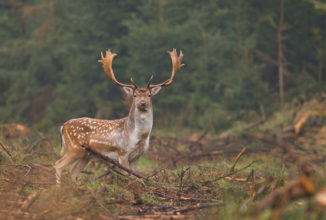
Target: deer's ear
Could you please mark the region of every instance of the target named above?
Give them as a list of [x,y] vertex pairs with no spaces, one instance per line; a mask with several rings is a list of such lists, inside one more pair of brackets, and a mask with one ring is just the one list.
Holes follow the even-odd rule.
[[123,89],[128,96],[132,96],[134,92],[134,90],[132,88],[128,87],[123,87]]
[[161,89],[163,87],[155,87],[151,89],[151,95],[153,96],[157,94]]

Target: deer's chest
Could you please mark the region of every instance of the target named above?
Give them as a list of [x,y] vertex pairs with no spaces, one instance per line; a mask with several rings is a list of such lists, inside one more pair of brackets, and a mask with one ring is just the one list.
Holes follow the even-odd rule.
[[140,156],[147,150],[149,143],[149,136],[152,128],[153,120],[152,122],[152,117],[138,117],[135,122],[135,127],[130,136],[129,149],[129,158],[135,158]]
[[149,135],[147,135],[147,136],[132,142],[132,144],[129,149],[129,155],[128,157],[130,161],[131,161],[138,158],[145,153],[148,148],[149,144]]

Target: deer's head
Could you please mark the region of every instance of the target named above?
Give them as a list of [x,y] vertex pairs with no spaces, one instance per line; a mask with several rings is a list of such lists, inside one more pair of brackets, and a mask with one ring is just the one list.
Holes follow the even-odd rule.
[[155,95],[159,92],[162,87],[171,85],[175,76],[176,72],[181,69],[185,65],[181,63],[184,55],[181,50],[179,55],[177,54],[176,49],[168,52],[170,56],[172,63],[172,72],[171,77],[167,80],[159,84],[151,84],[153,78],[153,74],[149,80],[146,88],[138,88],[133,79],[130,78],[131,84],[125,84],[121,83],[116,79],[112,69],[112,62],[114,58],[117,54],[115,53],[111,53],[110,49],[106,51],[105,57],[101,51],[101,60],[98,61],[102,64],[105,72],[109,79],[113,81],[117,85],[123,88],[125,92],[126,92],[128,96],[132,97],[133,105],[137,107],[141,111],[146,111],[151,108],[151,97]]

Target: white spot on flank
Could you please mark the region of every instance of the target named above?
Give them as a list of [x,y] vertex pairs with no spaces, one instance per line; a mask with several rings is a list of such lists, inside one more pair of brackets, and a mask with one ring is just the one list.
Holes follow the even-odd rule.
[[108,145],[108,142],[107,141],[103,141],[94,139],[91,139],[90,141],[90,145],[92,143],[102,144],[105,145]]
[[73,148],[77,148],[77,146],[73,144],[73,143],[69,135],[68,136],[69,142]]

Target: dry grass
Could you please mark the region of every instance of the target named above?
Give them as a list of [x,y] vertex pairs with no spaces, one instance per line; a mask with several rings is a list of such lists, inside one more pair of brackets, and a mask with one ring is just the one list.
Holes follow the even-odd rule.
[[[52,165],[59,157],[59,139],[55,136],[47,136],[31,130],[27,135],[12,138],[2,135],[0,153],[0,219],[149,219],[170,219],[209,218],[237,219],[241,218],[256,219],[284,218],[291,219],[317,219],[324,214],[326,200],[323,195],[326,179],[324,174],[326,157],[324,125],[307,125],[298,137],[294,133],[282,133],[278,136],[256,132],[235,137],[215,138],[198,135],[198,139],[180,139],[156,136],[152,138],[151,151],[140,160],[139,169],[148,179],[137,178],[120,174],[118,168],[107,168],[111,165],[103,163],[98,167],[89,165],[77,183],[72,183],[67,172],[64,173],[62,183],[56,186]],[[243,146],[247,146],[246,151],[239,155]]]

